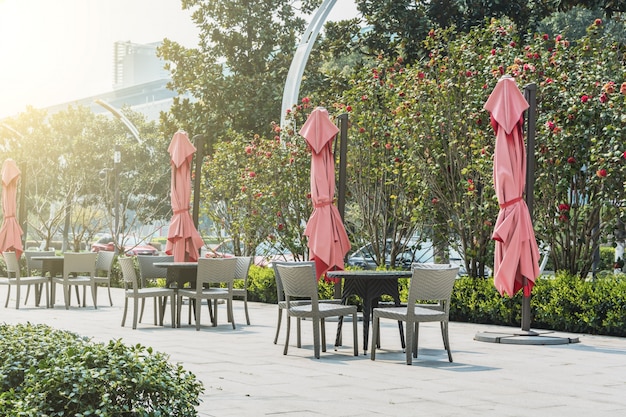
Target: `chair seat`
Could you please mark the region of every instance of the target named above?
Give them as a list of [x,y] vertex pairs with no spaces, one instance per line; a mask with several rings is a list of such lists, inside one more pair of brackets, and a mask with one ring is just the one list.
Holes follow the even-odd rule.
[[[206,288],[200,293],[200,297],[207,298],[220,297],[224,297],[229,295],[228,289],[224,288]],[[190,289],[182,289],[178,291],[178,296],[184,296],[193,298],[197,298],[198,294],[196,290]]]
[[153,287],[144,288],[138,289],[136,293],[131,289],[126,289],[126,294],[127,296],[147,298],[148,297],[164,297],[171,296],[175,294],[174,290],[165,288]]
[[[446,314],[445,312],[425,307],[417,306],[414,308],[415,320],[426,322],[432,321],[437,322],[446,319]],[[381,318],[386,318],[394,320],[404,321],[408,321],[408,312],[407,307],[388,307],[386,308],[378,308],[374,310],[374,314]]]
[[[91,285],[93,279],[87,276],[78,276],[76,277],[71,277],[67,280],[70,284],[71,285]],[[64,283],[64,278],[62,277],[53,277],[52,280],[53,283]]]
[[[47,277],[39,277],[33,276],[35,277],[20,277],[19,281],[20,281],[21,284],[44,284],[48,282],[49,282]],[[12,285],[16,285],[18,281],[16,278],[8,278],[8,280],[4,282],[4,283]]]
[[331,317],[345,315],[351,315],[357,313],[357,307],[354,305],[346,305],[328,304],[330,303],[322,304],[323,303],[318,304],[319,312],[313,313],[311,303],[307,305],[303,305],[291,306],[289,309],[289,314],[294,317],[310,317],[314,314],[319,317]]

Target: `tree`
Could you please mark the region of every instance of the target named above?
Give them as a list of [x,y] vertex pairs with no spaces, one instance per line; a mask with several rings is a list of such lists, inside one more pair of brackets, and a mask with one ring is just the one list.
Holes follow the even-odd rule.
[[265,131],[270,122],[279,118],[283,85],[299,35],[304,31],[305,20],[298,13],[309,13],[321,0],[307,0],[300,2],[301,10],[295,11],[290,0],[247,0],[234,2],[227,0],[183,0],[183,9],[195,9],[192,19],[200,29],[200,39],[198,48],[188,49],[166,39],[159,49],[160,56],[167,60],[166,69],[170,70],[172,77],[170,88],[187,96],[175,100],[170,112],[162,118],[164,132],[175,132],[179,127],[198,135],[202,134],[214,143],[230,130],[242,134],[252,134]]

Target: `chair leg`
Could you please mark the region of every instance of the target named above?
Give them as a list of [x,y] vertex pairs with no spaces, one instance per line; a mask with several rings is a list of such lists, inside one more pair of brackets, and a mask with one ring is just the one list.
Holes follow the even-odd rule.
[[358,343],[357,318],[357,314],[353,313],[352,317],[353,327],[353,338],[354,352],[354,356],[358,356],[359,355],[358,350]]
[[24,305],[26,305],[29,297],[30,289],[30,284],[29,286],[28,284],[26,293],[25,298]]
[[326,352],[326,338],[325,323],[325,319],[323,318],[320,319],[321,334],[322,352]]
[[[214,318],[212,322],[212,326],[215,327],[217,326],[218,320],[218,301],[216,298],[213,302],[213,306],[214,312],[213,314]],[[211,299],[207,300],[208,304],[211,305]]]
[[274,344],[277,344],[278,339],[279,335],[282,318],[282,311],[283,309],[279,307],[278,310],[278,316],[277,323],[276,332],[274,340]]
[[297,319],[297,323],[296,327],[297,331],[297,347],[300,348],[301,348],[301,318],[298,317]]
[[[64,285],[63,291],[64,293],[64,298],[65,306],[66,310],[69,310],[71,293],[71,286],[69,285]],[[77,287],[76,290],[77,291],[78,291]]]
[[414,345],[413,338],[416,337],[415,332],[415,327],[414,323],[407,322],[406,327],[406,345],[405,349],[406,363],[408,365],[412,365],[413,349]]
[[235,318],[233,312],[233,300],[232,298],[226,301],[226,305],[228,306],[228,314],[230,317],[230,321],[233,326],[233,330],[237,329],[236,328],[235,323]]
[[135,298],[133,304],[133,324],[132,328],[135,329],[136,329],[137,325],[138,311],[138,300],[139,299]]
[[175,328],[176,324],[176,313],[175,315],[176,309],[176,299],[175,295],[172,294],[170,297],[170,302],[171,318],[172,328]]
[[20,291],[21,291],[20,287],[21,287],[20,285],[16,285],[16,309],[19,309]]
[[290,332],[290,327],[291,321],[289,313],[287,313],[286,324],[287,328],[286,329],[286,334],[284,350],[283,354],[287,356],[289,340]]
[[377,339],[379,336],[379,322],[380,320],[378,316],[374,310],[374,312],[372,318],[372,336],[370,354],[371,360],[373,361],[375,360],[377,344]]
[[250,325],[250,321],[249,317],[248,308],[247,296],[245,296],[244,299],[244,308],[245,312],[246,320],[247,325]]
[[8,289],[7,292],[7,296],[5,304],[5,308],[7,308],[9,302],[11,287],[11,285],[7,285]]
[[[127,316],[128,304],[128,297],[125,297],[124,309],[123,314],[121,325],[123,327],[125,326],[126,316]],[[135,299],[135,303],[137,302]]]
[[113,306],[111,291],[110,281],[107,285],[109,299],[110,301],[110,306]]
[[[200,330],[201,318],[201,299],[196,299],[195,302],[195,312],[196,316],[195,318],[196,326],[196,330],[199,331]],[[210,300],[207,301],[210,303]]]
[[449,362],[453,362],[450,346],[449,337],[448,327],[448,323],[446,322],[441,322],[442,326],[442,330],[445,326],[444,346],[445,345],[448,355]]
[[318,359],[320,358],[320,319],[318,318],[312,318],[313,326],[314,349],[315,358]]
[[[91,284],[92,299],[94,304],[94,309],[97,309],[97,286],[93,281]],[[83,302],[85,305],[85,301],[86,297],[85,296],[86,286],[84,286]]]
[[145,303],[146,299],[144,298],[142,298],[141,301],[141,308],[140,310],[138,322],[141,323],[144,311]]
[[416,358],[418,357],[418,351],[419,331],[419,322],[414,323],[414,329],[413,344],[412,349],[413,353],[413,357]]

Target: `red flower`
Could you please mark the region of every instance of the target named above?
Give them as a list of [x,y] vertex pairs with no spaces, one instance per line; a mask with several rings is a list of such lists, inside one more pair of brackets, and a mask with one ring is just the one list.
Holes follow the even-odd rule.
[[252,154],[252,147],[250,146],[246,146],[245,149],[246,154]]
[[250,178],[254,178],[256,175],[257,174],[253,171],[250,171],[248,175],[249,175]]
[[607,176],[607,170],[605,169],[598,169],[596,173],[598,177],[603,178]]
[[431,202],[433,203],[431,204],[437,204],[439,202],[438,198],[434,197],[436,198],[432,198]]
[[626,95],[626,82],[623,82],[621,85],[620,89],[620,93]]
[[543,39],[547,41],[548,39],[549,41],[549,35],[547,34],[543,34]]
[[425,77],[425,73],[421,71],[419,72],[418,73],[418,78],[420,79],[424,79]]
[[567,160],[568,163],[570,164],[574,164],[576,163],[576,159],[572,156],[570,156]]
[[623,156],[626,160],[626,151],[624,151]]
[[310,98],[306,97],[305,96],[302,100],[302,103],[306,104],[310,103]]
[[600,102],[602,103],[606,103],[608,101],[608,97],[606,93],[602,93],[599,98]]
[[393,147],[391,143],[386,143],[385,146],[386,150],[391,150],[392,148]]
[[599,19],[595,19],[594,23],[597,27],[598,26],[602,25],[602,20],[598,18]]
[[562,38],[562,34],[561,36],[560,34],[556,36],[555,40],[556,42],[560,42]]
[[347,107],[346,105],[346,110],[347,112],[351,112],[352,110],[352,108],[349,104]]
[[555,123],[553,121],[550,121],[546,122],[546,124],[549,130],[554,130],[555,126]]
[[586,103],[589,99],[589,96],[587,95],[582,95],[581,97],[581,101],[582,103]]
[[491,55],[494,56],[492,55],[496,55],[496,50],[494,49],[491,50]]
[[510,44],[511,47],[515,47],[516,45],[517,44],[513,41],[511,41]]
[[562,214],[559,216],[559,220],[562,222],[568,222],[569,219],[567,215],[566,214]]
[[242,186],[241,188],[241,192],[245,192],[247,189],[247,187],[246,186]]
[[569,205],[565,203],[560,203],[558,207],[559,212],[569,211],[570,210],[570,206]]
[[364,129],[366,128],[360,127],[359,129],[359,133],[365,133],[366,130]]
[[284,229],[284,224],[280,223],[282,224],[278,224],[277,227],[278,230],[281,231]]
[[361,98],[362,101],[366,101],[368,100],[368,96],[367,95],[363,95]]

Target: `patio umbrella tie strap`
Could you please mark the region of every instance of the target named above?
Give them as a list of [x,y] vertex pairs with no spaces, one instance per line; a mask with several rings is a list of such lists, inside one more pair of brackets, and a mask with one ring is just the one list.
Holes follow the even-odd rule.
[[519,197],[512,200],[511,200],[499,205],[500,208],[503,209],[508,207],[522,200],[524,198],[520,197]]
[[185,209],[174,210],[174,214],[179,214],[184,213],[189,211],[189,207],[188,207]]
[[332,201],[327,201],[329,202],[323,202],[315,203],[314,206],[315,208],[319,208],[331,205],[332,203]]

